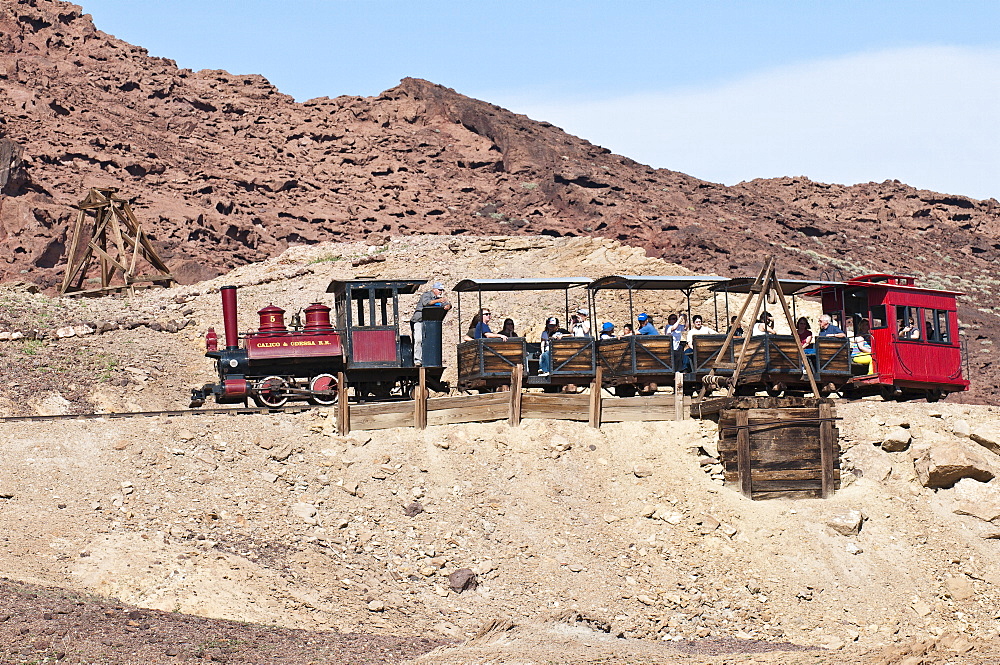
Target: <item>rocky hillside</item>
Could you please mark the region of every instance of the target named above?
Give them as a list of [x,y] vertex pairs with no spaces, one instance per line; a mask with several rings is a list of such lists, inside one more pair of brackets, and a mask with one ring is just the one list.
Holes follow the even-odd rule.
[[289,245],[419,233],[497,235],[601,236],[621,240],[695,271],[750,272],[767,252],[780,256],[783,273],[794,276],[895,271],[923,276],[926,283],[969,291],[961,316],[967,327],[973,370],[991,390],[997,382],[986,331],[999,325],[995,258],[1000,242],[997,202],[917,190],[895,181],[852,186],[824,185],[804,178],[759,180],[728,187],[667,170],[650,168],[542,123],[422,80],[407,79],[376,97],[319,98],[299,104],[259,76],[186,70],[98,30],[81,7],[56,0],[16,0],[0,7],[0,247],[0,278],[27,279],[49,287],[60,280],[72,208],[91,186],[114,186],[130,197],[172,271],[185,283],[213,277],[227,269],[278,254]]

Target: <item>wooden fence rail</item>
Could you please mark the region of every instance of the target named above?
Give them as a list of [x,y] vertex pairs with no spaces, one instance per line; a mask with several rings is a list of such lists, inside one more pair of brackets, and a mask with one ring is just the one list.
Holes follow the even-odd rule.
[[[523,419],[541,419],[546,418],[587,422],[598,429],[602,423],[634,421],[662,421],[683,419],[687,411],[684,395],[680,390],[671,395],[656,395],[625,398],[601,396],[599,370],[589,394],[557,394],[525,392],[523,388],[523,367],[516,366],[510,392],[462,395],[450,397],[429,397],[422,369],[411,401],[352,404],[342,396],[337,407],[338,432],[343,435],[353,431],[408,427],[423,429],[427,426],[505,420],[516,427]],[[344,385],[342,374],[339,385]]]

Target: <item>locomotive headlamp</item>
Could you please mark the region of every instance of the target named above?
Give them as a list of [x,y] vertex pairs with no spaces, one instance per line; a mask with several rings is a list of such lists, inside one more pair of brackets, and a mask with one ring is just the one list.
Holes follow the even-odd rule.
[[239,364],[237,359],[231,359],[229,362],[230,367],[235,368],[236,368]]

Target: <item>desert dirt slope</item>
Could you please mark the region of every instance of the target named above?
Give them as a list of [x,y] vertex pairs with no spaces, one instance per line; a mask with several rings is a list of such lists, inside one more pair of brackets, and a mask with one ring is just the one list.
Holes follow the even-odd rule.
[[130,197],[172,271],[186,284],[207,279],[240,265],[277,255],[288,246],[401,234],[597,236],[620,240],[696,272],[753,273],[767,254],[777,254],[783,275],[812,278],[882,272],[914,274],[931,286],[966,291],[959,314],[967,333],[976,400],[995,402],[999,375],[990,332],[999,326],[996,260],[1000,231],[997,202],[915,189],[895,181],[848,186],[817,183],[803,177],[758,180],[728,187],[665,169],[653,169],[536,120],[412,77],[375,97],[340,96],[297,103],[259,75],[236,75],[218,70],[191,71],[100,31],[84,8],[57,0],[17,0],[0,5],[0,248],[0,278],[28,280],[50,287],[60,281],[72,208],[92,186],[117,187]]
[[[712,422],[607,424],[599,431],[578,423],[530,419],[513,428],[501,422],[335,435],[331,412],[4,424],[0,439],[7,463],[0,469],[0,569],[7,578],[117,599],[118,613],[137,605],[140,626],[156,610],[294,629],[424,636],[455,641],[419,658],[426,663],[516,662],[899,663],[990,662],[998,647],[1000,584],[994,563],[1000,535],[1000,457],[984,445],[1000,438],[997,408],[984,405],[862,402],[839,405],[844,487],[830,500],[751,502],[713,480],[701,462],[715,451],[716,429]],[[253,326],[253,311],[272,302],[292,311],[322,297],[328,280],[362,275],[413,276],[414,257],[435,261],[434,277],[451,285],[474,266],[480,276],[521,276],[612,271],[681,274],[685,270],[613,241],[584,239],[417,237],[392,238],[383,244],[348,243],[299,247],[207,282],[120,299],[69,303],[9,287],[5,311],[75,329],[72,337],[0,341],[3,367],[18,377],[3,393],[4,412],[180,408],[189,387],[211,378],[211,367],[201,355],[203,329],[220,323],[218,286],[240,285],[242,330]],[[489,304],[535,334],[543,316],[563,304],[503,296]],[[167,641],[145,662],[171,662],[206,645],[189,639],[179,651]],[[457,593],[448,575],[465,567],[477,574],[479,587]],[[661,315],[681,303],[650,298],[642,307]],[[41,640],[72,654],[72,633]],[[14,629],[20,617],[8,620],[13,648],[31,648]],[[959,468],[947,483],[928,470]],[[461,327],[455,317],[449,322],[447,348]],[[695,301],[695,310],[711,314],[711,302]],[[618,318],[625,305],[609,302],[608,311]]]

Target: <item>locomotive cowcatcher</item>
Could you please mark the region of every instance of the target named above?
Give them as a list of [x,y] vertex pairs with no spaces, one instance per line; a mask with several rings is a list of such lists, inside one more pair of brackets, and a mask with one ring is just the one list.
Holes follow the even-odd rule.
[[[331,282],[326,292],[334,294],[334,318],[331,322],[331,308],[318,302],[306,307],[304,325],[293,315],[290,329],[285,322],[285,311],[272,304],[258,311],[259,329],[243,334],[238,333],[236,286],[221,288],[225,344],[220,350],[214,328],[206,332],[206,356],[215,360],[220,381],[192,390],[191,407],[202,406],[210,394],[220,404],[255,402],[259,407],[281,407],[290,400],[305,400],[316,405],[333,405],[352,388],[354,398],[360,401],[411,397],[421,369],[413,363],[413,341],[407,326],[402,330],[398,296],[416,293],[426,280],[357,280]],[[423,362],[427,384],[431,389],[446,391],[449,387],[442,382],[441,323],[446,312],[441,306],[424,307]],[[340,385],[341,374],[347,385]]]

